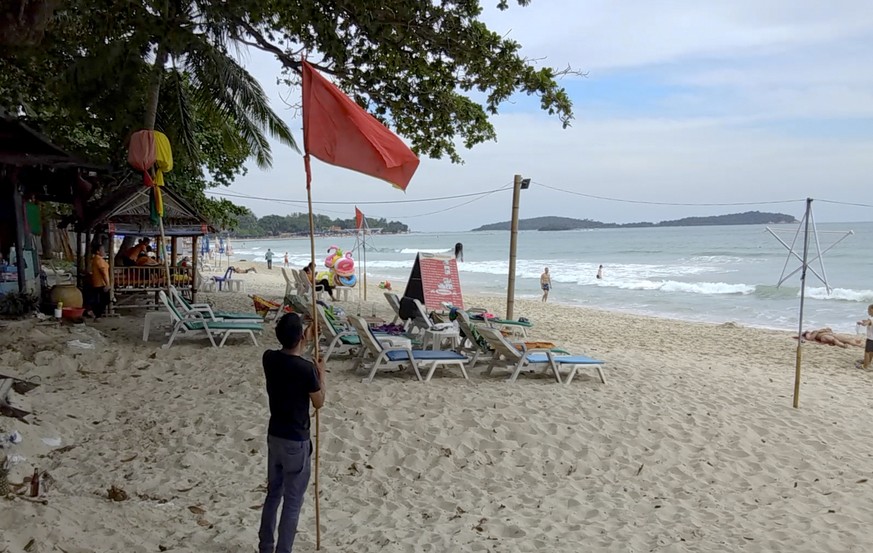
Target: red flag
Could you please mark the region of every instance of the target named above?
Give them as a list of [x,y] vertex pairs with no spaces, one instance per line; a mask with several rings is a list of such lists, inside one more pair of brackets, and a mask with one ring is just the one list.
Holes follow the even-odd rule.
[[[315,70],[304,60],[302,64],[303,82],[303,113],[304,147],[307,156],[311,154],[324,162],[353,170],[387,181],[404,191],[421,161],[398,137]],[[307,157],[307,176],[309,167]]]
[[356,206],[355,209],[356,229],[362,229],[364,221],[364,215]]

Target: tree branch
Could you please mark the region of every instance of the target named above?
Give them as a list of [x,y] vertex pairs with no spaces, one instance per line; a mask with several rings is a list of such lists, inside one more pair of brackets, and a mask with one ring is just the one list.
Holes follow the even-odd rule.
[[[237,37],[238,41],[249,46],[253,47],[265,52],[274,54],[278,60],[284,67],[294,71],[299,74],[301,73],[301,61],[268,40],[254,26],[247,22],[237,19],[237,24],[244,29],[254,42],[245,39],[241,37]],[[309,64],[321,72],[336,76],[340,74],[334,70],[319,64],[313,63]]]

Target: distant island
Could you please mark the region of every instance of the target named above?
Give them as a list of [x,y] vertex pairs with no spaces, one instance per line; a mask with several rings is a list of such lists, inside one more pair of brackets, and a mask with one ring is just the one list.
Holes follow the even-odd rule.
[[[640,222],[620,224],[616,223],[605,223],[588,219],[578,219],[552,216],[531,218],[519,220],[519,230],[558,231],[585,229],[618,228],[674,227],[689,226],[749,225],[792,223],[798,222],[794,216],[785,214],[754,211],[741,213],[702,217],[691,217],[654,223],[650,222]],[[472,230],[477,231],[510,230],[510,222],[506,221],[481,226]]]

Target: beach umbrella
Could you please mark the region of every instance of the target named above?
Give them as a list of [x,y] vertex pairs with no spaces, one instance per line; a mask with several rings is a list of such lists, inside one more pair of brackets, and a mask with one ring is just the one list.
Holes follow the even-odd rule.
[[[311,155],[326,163],[346,168],[387,181],[395,187],[405,191],[420,162],[418,158],[402,140],[340,90],[304,60],[302,64],[302,104],[304,147],[304,163],[309,216],[311,255],[311,263],[315,264],[315,243],[311,188]],[[319,413],[316,409],[315,494],[316,518],[316,549],[320,549],[319,466]],[[315,344],[318,339],[317,316],[313,320]],[[316,312],[316,294],[312,293],[312,313]],[[317,360],[319,350],[316,346],[315,355]]]

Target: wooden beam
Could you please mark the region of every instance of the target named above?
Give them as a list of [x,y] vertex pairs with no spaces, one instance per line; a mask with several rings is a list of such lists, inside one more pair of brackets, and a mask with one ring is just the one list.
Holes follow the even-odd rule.
[[115,237],[113,233],[110,232],[108,236],[108,243],[107,250],[109,269],[109,281],[110,291],[109,314],[115,314],[113,300],[115,291],[114,280],[115,256],[114,249],[114,241]]

